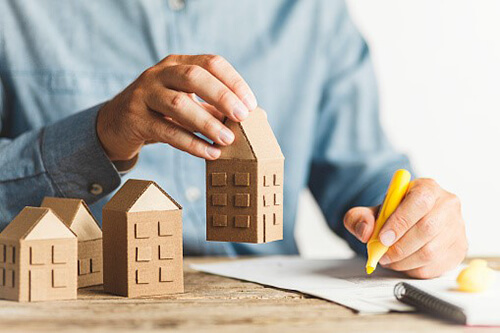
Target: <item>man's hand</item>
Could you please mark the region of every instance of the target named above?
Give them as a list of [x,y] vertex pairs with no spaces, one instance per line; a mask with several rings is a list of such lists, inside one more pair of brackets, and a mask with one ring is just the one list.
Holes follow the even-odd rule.
[[[380,241],[386,246],[390,247],[379,263],[384,267],[398,271],[402,271],[412,277],[421,278],[431,278],[436,277],[457,266],[465,257],[468,247],[462,215],[460,202],[457,196],[444,190],[432,179],[418,179],[411,182],[408,192],[403,201],[385,223],[379,234]],[[373,231],[378,207],[354,207],[345,214],[344,223],[347,229],[361,241],[367,243]]]
[[[242,121],[247,117],[249,112],[257,107],[257,102],[253,93],[247,84],[232,66],[223,57],[212,55],[169,55],[158,64],[146,70],[128,87],[101,108],[97,121],[97,134],[109,158],[113,161],[130,160],[138,154],[143,145],[156,142],[165,143],[196,156],[211,160],[220,157],[220,150],[194,134],[198,132],[218,144],[227,145],[233,143],[234,135],[221,121],[226,116],[235,121]],[[196,97],[200,97],[205,102],[199,102]]]

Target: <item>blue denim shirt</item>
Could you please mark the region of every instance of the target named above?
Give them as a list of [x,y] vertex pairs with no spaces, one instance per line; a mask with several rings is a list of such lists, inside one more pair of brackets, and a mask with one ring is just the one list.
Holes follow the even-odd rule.
[[[362,252],[364,248],[342,226],[343,215],[351,206],[379,204],[395,168],[408,167],[408,159],[392,149],[380,126],[376,84],[367,46],[350,19],[343,1],[241,0],[126,0],[64,0],[0,0],[0,225],[2,229],[26,205],[39,205],[44,196],[78,197],[87,201],[99,219],[102,205],[125,178],[153,179],[184,206],[184,245],[186,254],[233,254],[298,253],[294,237],[294,223],[299,192],[309,186],[334,232],[346,239],[355,250]],[[145,69],[172,53],[198,54],[209,53],[222,55],[235,66],[253,89],[260,105],[268,112],[268,118],[286,157],[284,196],[284,240],[266,245],[205,242],[204,161],[160,143],[143,148],[136,168],[122,178],[104,153],[95,132],[96,115],[100,104],[111,98],[129,84]]]

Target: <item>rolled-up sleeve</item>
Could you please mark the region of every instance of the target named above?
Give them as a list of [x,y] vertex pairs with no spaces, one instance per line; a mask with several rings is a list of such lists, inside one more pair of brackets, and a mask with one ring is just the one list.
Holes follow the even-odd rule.
[[0,226],[2,230],[25,205],[39,205],[44,196],[72,197],[84,199],[89,204],[102,198],[119,186],[120,182],[120,175],[114,164],[109,160],[102,147],[96,133],[96,121],[100,104],[40,129],[27,132],[13,139],[0,138]]
[[407,157],[393,149],[383,131],[379,117],[379,104],[376,83],[367,45],[349,18],[346,9],[341,17],[330,42],[326,44],[327,56],[331,64],[318,117],[317,134],[309,181],[309,187],[319,204],[331,228],[348,242],[351,248],[360,254],[366,254],[366,246],[360,242],[346,230],[343,224],[343,217],[347,210],[356,206],[372,206],[380,204],[394,171],[400,168],[411,168]]

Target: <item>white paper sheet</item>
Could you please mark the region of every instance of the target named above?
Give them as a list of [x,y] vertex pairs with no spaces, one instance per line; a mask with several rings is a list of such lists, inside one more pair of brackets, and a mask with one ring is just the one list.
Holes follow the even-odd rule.
[[[233,261],[209,264],[191,264],[192,268],[200,271],[229,277],[284,289],[296,291],[311,295],[343,305],[364,314],[371,314],[386,313],[390,311],[413,311],[411,307],[397,301],[394,296],[393,292],[395,284],[404,281],[411,283],[415,281],[401,274],[378,267],[372,275],[368,276],[365,272],[365,261],[360,258],[341,260],[319,260],[303,259],[297,256],[273,256],[254,259]],[[455,271],[433,281],[454,281],[457,271]]]

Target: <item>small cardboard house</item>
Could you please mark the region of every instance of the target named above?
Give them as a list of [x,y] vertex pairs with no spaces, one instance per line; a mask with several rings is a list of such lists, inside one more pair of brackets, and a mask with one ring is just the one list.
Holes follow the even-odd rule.
[[78,239],[78,288],[103,284],[102,257],[102,233],[100,228],[85,202],[80,199],[63,198],[45,197],[41,206],[50,208],[60,217],[64,224],[72,230],[76,235]]
[[128,180],[111,199],[105,206],[103,210],[103,246],[104,290],[111,293],[129,297],[180,293],[184,291],[183,274],[182,227],[182,207],[177,203],[154,182],[142,180]]
[[218,241],[262,243],[283,239],[283,187],[284,157],[267,119],[266,113],[258,107],[242,122],[238,123],[226,119],[225,124],[235,135],[235,141],[230,146],[219,146],[222,152],[219,159],[206,162],[206,224],[207,241]]
[[34,301],[55,300],[76,299],[77,293],[77,237],[49,208],[25,207],[17,216],[3,231],[0,235],[0,298],[18,301]]

